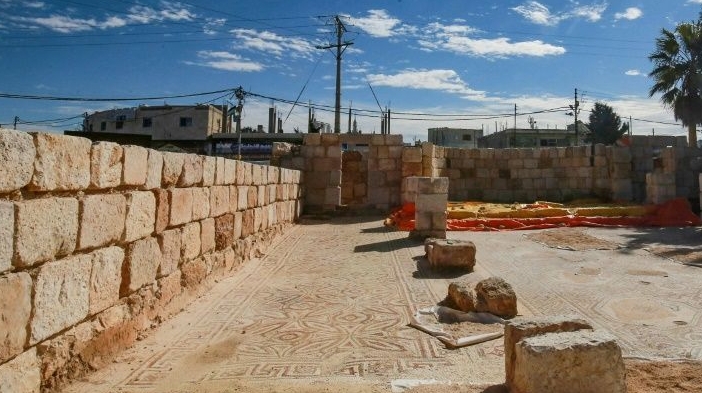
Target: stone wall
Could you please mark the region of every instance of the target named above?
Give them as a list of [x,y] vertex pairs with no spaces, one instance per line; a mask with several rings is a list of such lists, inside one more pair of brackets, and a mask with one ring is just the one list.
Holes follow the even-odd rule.
[[220,276],[262,251],[277,234],[299,216],[301,172],[212,157],[175,153],[163,153],[135,146],[125,146],[104,142],[92,144],[88,139],[52,134],[19,132],[2,129],[0,136],[0,391],[31,392],[57,387],[66,376],[76,377],[86,370],[99,367],[118,351],[134,343],[139,335],[176,311]]
[[422,147],[422,175],[432,177],[449,177],[449,200],[478,200],[509,203],[517,201],[524,202],[539,200],[562,201],[594,196],[626,201],[632,200],[631,181],[631,158],[629,148],[595,145],[593,156],[591,146],[538,148],[493,149],[468,149],[446,148],[424,143]]

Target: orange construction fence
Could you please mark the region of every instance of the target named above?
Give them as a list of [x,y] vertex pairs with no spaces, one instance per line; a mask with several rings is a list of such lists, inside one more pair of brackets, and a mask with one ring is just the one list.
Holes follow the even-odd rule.
[[[673,227],[702,225],[702,219],[692,212],[689,202],[683,198],[677,198],[661,204],[647,206],[643,215],[639,216],[588,216],[580,214],[573,214],[549,217],[503,218],[447,218],[447,231],[488,231],[541,229],[584,226],[589,227]],[[390,214],[385,223],[401,231],[410,231],[414,229],[415,207],[413,203],[407,203]],[[525,209],[538,208],[543,206],[537,203],[530,205]]]

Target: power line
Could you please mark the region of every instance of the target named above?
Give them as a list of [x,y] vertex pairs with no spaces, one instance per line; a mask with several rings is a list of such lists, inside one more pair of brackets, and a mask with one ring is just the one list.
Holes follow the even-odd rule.
[[156,100],[193,97],[217,94],[226,92],[229,93],[234,91],[234,88],[220,90],[207,92],[186,94],[164,96],[152,97],[134,97],[106,98],[70,97],[48,96],[29,95],[12,93],[0,93],[0,98],[35,100],[58,101],[93,102],[129,101],[139,101]]

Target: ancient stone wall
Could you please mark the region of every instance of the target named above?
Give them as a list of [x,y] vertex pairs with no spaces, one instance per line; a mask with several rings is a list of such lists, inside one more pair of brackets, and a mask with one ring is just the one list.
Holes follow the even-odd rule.
[[277,234],[298,217],[300,210],[300,172],[221,158],[175,153],[164,153],[139,147],[103,142],[93,144],[87,139],[53,134],[20,132],[2,129],[0,133],[0,382],[3,391],[33,392],[54,387],[68,376],[74,377],[109,360],[111,355],[133,343],[141,333],[175,312],[220,276],[262,251]]

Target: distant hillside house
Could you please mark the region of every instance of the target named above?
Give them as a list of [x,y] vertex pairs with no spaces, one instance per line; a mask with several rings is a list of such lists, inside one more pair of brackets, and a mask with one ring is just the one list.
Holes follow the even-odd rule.
[[428,129],[428,141],[433,144],[439,146],[463,148],[474,148],[478,147],[478,141],[483,135],[483,129],[468,129],[443,127],[441,128],[432,128]]
[[551,147],[564,147],[584,144],[584,140],[589,131],[586,125],[579,121],[577,141],[573,125],[569,125],[567,129],[540,129],[536,128],[518,129],[508,129],[501,131],[482,137],[478,142],[479,147],[484,148],[518,148]]

